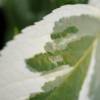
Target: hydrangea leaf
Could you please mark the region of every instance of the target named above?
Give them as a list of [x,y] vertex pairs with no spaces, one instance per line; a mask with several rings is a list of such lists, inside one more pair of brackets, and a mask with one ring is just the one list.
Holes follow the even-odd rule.
[[[59,22],[60,25],[62,25],[58,27],[60,28],[56,28],[55,31],[58,32],[64,28],[64,26],[66,27],[72,25],[74,25],[78,27],[79,31],[78,33],[81,35],[95,35],[96,33],[100,33],[100,11],[94,7],[87,5],[83,5],[77,4],[79,5],[70,5],[66,6],[66,5],[57,9],[56,9],[48,15],[43,18],[44,19],[38,22],[33,25],[27,27],[20,32],[23,34],[18,35],[12,40],[7,43],[7,44],[0,53],[0,66],[1,70],[0,77],[0,100],[16,100],[23,99],[25,100],[27,95],[28,96],[31,93],[35,93],[39,91],[38,89],[42,86],[44,82],[48,80],[44,80],[42,75],[41,77],[39,73],[34,73],[30,72],[26,66],[25,59],[32,57],[32,55],[36,54],[43,51],[43,47],[46,42],[48,42],[50,35],[50,34],[53,30],[55,22],[59,21],[60,19],[65,18],[62,23]],[[97,58],[97,54],[99,57],[99,53],[100,49],[98,48],[96,59],[97,59],[96,64],[98,64],[95,69],[95,73],[98,73],[96,80],[93,80],[96,87],[99,87],[96,85],[100,83],[99,76],[99,71],[98,69],[100,64],[98,63],[100,62],[99,59],[100,57]],[[95,96],[95,90],[97,90],[98,89],[94,88],[93,93]],[[84,96],[84,100],[85,100],[89,97]],[[87,89],[82,89],[87,92],[86,93],[88,92]],[[60,74],[61,76],[61,73],[57,73]],[[99,44],[98,47],[100,47]],[[55,75],[53,76],[54,78],[55,76]],[[51,76],[49,77],[50,79],[51,77]]]

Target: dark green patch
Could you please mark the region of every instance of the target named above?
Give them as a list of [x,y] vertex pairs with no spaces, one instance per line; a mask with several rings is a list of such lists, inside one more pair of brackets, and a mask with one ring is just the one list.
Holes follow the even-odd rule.
[[69,34],[77,33],[78,32],[78,28],[74,26],[71,26],[69,27],[62,32],[56,33],[52,33],[51,36],[52,39],[56,39],[60,38],[65,37]]

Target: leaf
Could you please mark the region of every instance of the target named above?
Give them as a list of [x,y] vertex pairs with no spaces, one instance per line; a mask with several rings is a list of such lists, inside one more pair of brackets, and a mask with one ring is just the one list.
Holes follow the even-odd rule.
[[26,60],[26,62],[28,66],[28,68],[32,71],[36,70],[37,71],[47,71],[52,70],[59,67],[63,65],[69,64],[71,66],[75,65],[75,64],[83,55],[83,53],[89,46],[93,41],[94,38],[93,37],[85,36],[87,37],[82,37],[79,39],[75,41],[69,43],[67,47],[63,50],[55,50],[54,53],[47,53],[49,52],[37,54],[33,57],[29,59]]
[[[44,90],[44,92],[34,95],[36,96],[31,95],[29,98],[29,100],[78,100],[79,93],[81,89],[83,83],[87,73],[90,61],[93,48],[94,43],[94,39],[92,39],[91,43],[87,48],[82,54],[83,54],[81,58],[75,63],[74,68],[69,74],[62,76],[63,78],[63,82],[61,79],[61,83],[56,86],[52,87],[54,88],[52,89],[49,88],[48,90],[50,91],[45,90],[47,91]],[[48,86],[51,86],[50,84],[52,84],[55,82],[51,83],[53,82],[49,83],[48,83],[49,85]],[[44,89],[46,85],[47,86],[47,85],[48,84],[44,85],[43,87]],[[86,41],[88,42],[91,40]],[[81,41],[80,44],[82,45]],[[57,83],[57,80],[56,81]]]
[[[62,29],[62,26],[66,26],[73,25],[78,26],[78,27],[80,31],[78,32],[81,36],[83,34],[94,35],[100,32],[100,15],[98,9],[95,8],[87,5],[73,5],[65,6],[67,5],[55,10],[44,18],[43,20],[34,25],[26,27],[26,28],[21,31],[22,35],[17,35],[13,40],[9,41],[5,47],[1,52],[0,63],[1,69],[0,82],[1,86],[0,93],[0,100],[4,100],[8,99],[8,100],[25,99],[26,95],[30,95],[28,94],[33,93],[36,91],[38,91],[39,88],[44,81],[47,81],[42,79],[44,78],[32,72],[31,72],[26,68],[25,67],[25,59],[30,57],[33,53],[35,54],[41,50],[43,50],[44,49],[40,47],[43,47],[45,41],[47,41],[47,38],[50,34],[51,30],[53,30],[54,25],[56,21],[58,21],[64,17],[65,17],[66,21],[67,24],[64,23],[61,27],[59,25],[59,30]],[[98,74],[98,78],[95,83],[99,82],[99,76]],[[100,48],[97,53],[98,56],[100,50]],[[99,64],[99,58],[97,63]],[[35,91],[34,92],[30,92],[33,91]],[[72,24],[69,23],[71,22]],[[43,41],[42,43],[40,42]],[[12,90],[12,95],[11,93]],[[45,35],[46,33],[46,37]]]

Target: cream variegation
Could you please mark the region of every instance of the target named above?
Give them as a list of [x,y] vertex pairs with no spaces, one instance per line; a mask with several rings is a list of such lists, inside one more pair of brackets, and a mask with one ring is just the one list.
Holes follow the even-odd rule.
[[[51,13],[45,17],[44,17],[42,21],[35,23],[35,25],[33,25],[29,26],[24,29],[23,29],[21,34],[16,36],[13,40],[9,41],[0,53],[0,100],[23,100],[27,98],[31,93],[35,93],[41,91],[41,85],[42,87],[44,83],[50,80],[54,80],[55,76],[56,77],[63,74],[62,70],[57,72],[60,72],[55,75],[56,74],[52,74],[52,77],[49,77],[50,74],[47,76],[40,76],[40,73],[34,73],[29,70],[28,69],[26,66],[25,59],[27,59],[31,57],[37,53],[44,52],[44,48],[43,48],[46,42],[51,41],[50,34],[55,31],[59,31],[59,29],[62,29],[65,25],[66,24],[68,26],[72,24],[78,27],[80,31],[79,32],[78,34],[87,35],[95,35],[95,34],[100,32],[100,27],[99,29],[100,23],[100,13],[99,9],[96,8],[88,5],[83,5],[79,4],[77,5],[66,5],[59,8],[55,10]],[[56,26],[58,23],[57,23],[61,18],[65,18],[64,23],[62,19],[61,24],[62,22],[61,26],[57,26],[57,28],[54,28],[56,22]],[[97,51],[100,51],[99,46],[97,46]],[[97,53],[97,57],[99,58],[100,57]],[[100,61],[98,59],[96,63]],[[69,66],[68,69],[69,70],[70,70]],[[62,74],[60,73],[61,72],[62,72]]]

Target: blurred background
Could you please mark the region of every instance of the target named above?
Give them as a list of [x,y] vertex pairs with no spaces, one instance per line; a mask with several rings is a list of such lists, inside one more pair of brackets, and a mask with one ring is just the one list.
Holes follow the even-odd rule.
[[75,4],[79,3],[86,4],[88,3],[88,0],[0,0],[0,49],[2,49],[7,41],[11,40],[16,35],[20,33],[18,32],[22,31],[20,30],[27,26],[33,24],[33,23],[42,19],[42,17],[49,13],[54,9],[66,4]]

